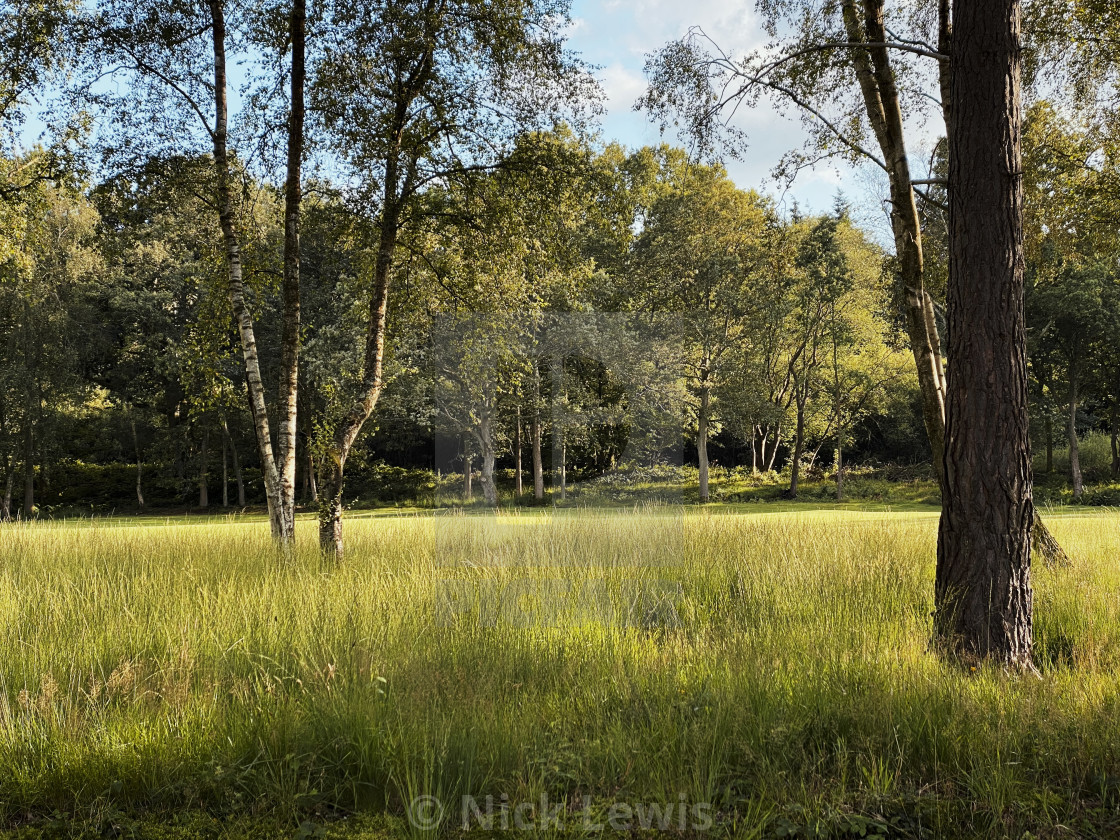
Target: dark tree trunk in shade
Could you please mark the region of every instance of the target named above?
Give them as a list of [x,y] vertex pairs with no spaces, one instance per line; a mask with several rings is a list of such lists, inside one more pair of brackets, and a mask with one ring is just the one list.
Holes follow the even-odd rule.
[[802,396],[802,389],[798,385],[798,395],[796,401],[796,418],[794,442],[794,448],[791,454],[791,478],[789,487],[784,495],[790,499],[795,499],[798,495],[800,472],[800,464],[803,452],[804,440],[804,424],[807,393]]
[[238,506],[242,508],[246,506],[244,483],[239,459],[239,455],[234,441],[229,431],[228,424],[223,416],[222,421],[223,435],[230,451],[236,484],[237,486]]
[[1047,413],[1044,423],[1045,429],[1045,441],[1046,453],[1045,472],[1048,474],[1053,472],[1053,425],[1051,416]]
[[144,508],[145,504],[142,489],[142,461],[140,444],[136,428],[135,419],[130,415],[130,425],[134,448],[136,467],[136,495],[139,508]]
[[1028,389],[1023,291],[1023,253],[1020,73],[1020,12],[1018,0],[956,0],[953,12],[951,102],[953,129],[949,139],[949,258],[948,315],[952,344],[947,374],[946,429],[944,457],[945,496],[939,529],[935,595],[935,628],[943,647],[967,660],[989,659],[1028,669],[1032,667],[1032,593],[1030,577],[1031,530],[1034,517],[1027,403]]
[[209,454],[208,450],[209,434],[204,432],[201,444],[200,455],[200,467],[198,484],[199,496],[199,508],[205,509],[209,507],[208,494],[208,466]]
[[709,467],[708,448],[709,426],[710,398],[711,390],[707,382],[707,377],[705,373],[701,380],[700,404],[698,410],[698,423],[697,448],[699,471],[699,497],[701,502],[707,502],[709,498]]
[[1111,462],[1111,474],[1115,477],[1120,475],[1120,394],[1118,398],[1113,401],[1110,414],[1111,448],[1112,461]]
[[1078,371],[1071,364],[1069,388],[1068,443],[1071,478],[1074,502],[1079,502],[1083,493],[1083,479],[1079,456],[1079,443],[1077,434],[1076,419],[1079,397]]
[[229,508],[228,479],[228,444],[223,434],[222,439],[222,508]]

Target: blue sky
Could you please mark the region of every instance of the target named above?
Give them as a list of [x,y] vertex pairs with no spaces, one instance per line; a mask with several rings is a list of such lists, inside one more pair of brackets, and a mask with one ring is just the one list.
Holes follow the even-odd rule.
[[[756,16],[752,0],[573,0],[572,15],[574,21],[569,43],[587,61],[599,68],[596,73],[608,97],[602,131],[604,140],[616,140],[632,147],[661,142],[658,128],[645,114],[633,112],[632,105],[645,88],[643,69],[646,55],[685,33],[692,26],[700,26],[723,48],[735,55],[763,45],[766,36]],[[782,186],[771,181],[769,175],[785,151],[802,146],[803,135],[798,121],[782,117],[762,102],[759,108],[740,114],[736,124],[748,132],[750,146],[742,160],[727,161],[729,172],[740,187],[760,189],[776,196]],[[807,211],[824,211],[830,208],[837,191],[842,189],[849,200],[858,204],[867,199],[871,173],[826,163],[814,171],[802,173],[783,201],[787,210],[794,199]]]

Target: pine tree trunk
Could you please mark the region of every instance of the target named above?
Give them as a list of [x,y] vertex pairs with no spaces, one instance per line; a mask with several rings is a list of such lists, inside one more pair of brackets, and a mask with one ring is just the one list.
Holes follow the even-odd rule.
[[709,501],[709,470],[708,447],[710,395],[710,391],[706,383],[702,382],[700,393],[700,402],[698,410],[698,424],[697,447],[699,470],[699,497],[701,503]]
[[1026,338],[1023,304],[1023,254],[1019,0],[958,0],[954,3],[951,96],[954,129],[950,137],[949,173],[950,267],[947,308],[953,347],[949,358],[944,468],[945,494],[939,530],[935,596],[935,629],[943,647],[969,661],[988,659],[1030,670],[1032,666],[1032,593],[1030,577],[1031,530],[1034,519],[1029,437]]
[[1080,502],[1083,492],[1083,480],[1079,457],[1079,445],[1076,422],[1079,395],[1077,369],[1071,364],[1068,427],[1068,436],[1069,456],[1074,502]]

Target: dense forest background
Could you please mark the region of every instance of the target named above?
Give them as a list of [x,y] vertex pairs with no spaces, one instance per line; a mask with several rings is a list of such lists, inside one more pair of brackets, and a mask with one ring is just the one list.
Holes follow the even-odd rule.
[[[526,3],[543,35],[480,63],[481,31],[431,29],[440,45],[418,66],[438,77],[420,100],[455,117],[408,128],[416,177],[390,195],[383,116],[392,113],[394,88],[379,103],[378,74],[342,62],[329,44],[346,42],[404,63],[399,45],[335,8],[322,13],[308,79],[308,145],[297,258],[301,308],[295,479],[301,503],[314,504],[334,433],[365,386],[371,289],[381,271],[389,274],[383,396],[347,456],[346,504],[534,503],[603,488],[657,484],[674,487],[685,499],[745,499],[832,495],[854,493],[875,498],[938,501],[914,364],[907,341],[897,258],[855,220],[856,186],[823,215],[807,215],[733,183],[722,166],[670,145],[628,150],[594,135],[595,84],[563,47],[551,6]],[[0,165],[0,516],[263,505],[266,491],[238,330],[230,310],[226,220],[204,106],[208,54],[172,49],[191,22],[159,18],[159,6],[105,4],[88,20],[67,4],[32,3],[10,11],[4,122],[8,151]],[[1076,90],[1039,83],[1025,122],[1028,310],[1034,456],[1042,500],[1120,504],[1120,256],[1115,231],[1120,191],[1115,113]],[[263,382],[271,388],[284,372],[286,182],[281,171],[288,21],[239,7],[234,22],[264,67],[247,87],[254,114],[231,132],[229,217],[236,233]],[[934,146],[920,208],[925,247],[925,283],[940,319],[945,286],[944,144]],[[28,150],[17,142],[27,96],[49,84],[62,88],[48,142]],[[95,80],[124,75],[135,84],[122,96]],[[416,19],[382,21],[406,41]],[[495,19],[485,38],[518,40]],[[497,118],[481,90],[511,107]],[[395,240],[384,245],[390,210]]]

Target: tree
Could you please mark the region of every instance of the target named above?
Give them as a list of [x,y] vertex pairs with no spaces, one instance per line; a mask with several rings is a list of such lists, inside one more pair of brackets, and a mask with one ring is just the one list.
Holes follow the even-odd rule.
[[1026,335],[1023,296],[1024,261],[1022,204],[1019,0],[958,0],[954,7],[950,108],[955,118],[950,134],[949,174],[950,258],[948,318],[952,344],[949,357],[944,474],[947,492],[939,525],[934,624],[945,647],[966,659],[989,659],[1022,669],[1032,669],[1031,528],[1034,516],[1029,434]]
[[[665,126],[683,120],[686,132],[706,151],[723,142],[732,153],[742,152],[745,136],[725,124],[738,108],[768,96],[781,107],[795,107],[808,132],[810,153],[790,153],[777,170],[788,177],[820,160],[838,155],[852,162],[870,162],[886,175],[889,187],[889,213],[895,249],[895,267],[906,328],[918,378],[924,424],[943,500],[947,492],[943,470],[946,379],[936,309],[929,287],[918,199],[936,208],[940,202],[927,188],[945,186],[945,179],[934,176],[935,146],[926,178],[913,178],[905,127],[934,103],[950,137],[955,120],[950,94],[952,25],[950,0],[889,9],[884,0],[840,0],[820,7],[808,0],[756,0],[773,43],[739,60],[729,55],[699,29],[666,46],[646,64],[651,86],[640,102]],[[1049,562],[1063,562],[1065,554],[1036,514],[1033,525],[1037,547]]]
[[[305,0],[293,0],[285,39],[278,39],[292,50],[287,140],[287,160],[281,364],[278,393],[279,423],[274,446],[253,317],[246,293],[238,203],[235,188],[238,168],[230,147],[227,56],[227,10],[224,0],[208,0],[207,6],[171,6],[158,0],[139,3],[105,1],[99,21],[104,49],[101,60],[120,62],[115,72],[130,72],[134,90],[144,92],[142,101],[115,102],[103,95],[99,101],[115,108],[118,118],[128,126],[139,116],[147,131],[156,126],[144,143],[149,147],[186,145],[193,154],[200,129],[211,150],[214,174],[211,184],[224,245],[228,294],[242,349],[249,402],[259,447],[272,535],[286,549],[294,538],[294,525],[299,334],[299,224],[303,146],[305,63]],[[125,137],[127,149],[133,138]]]
[[700,501],[709,500],[708,438],[718,410],[713,402],[734,347],[743,340],[747,321],[754,312],[752,287],[773,268],[772,251],[776,230],[772,209],[759,195],[737,190],[721,168],[696,166],[680,161],[668,160],[663,194],[652,203],[645,216],[642,233],[635,244],[634,263],[643,285],[642,297],[651,311],[670,313],[675,339],[682,351],[680,361],[693,398],[691,407],[695,421]]
[[498,165],[514,137],[537,122],[556,116],[561,105],[578,101],[590,93],[586,76],[562,48],[562,26],[568,10],[563,0],[501,0],[487,4],[471,0],[391,0],[387,2],[337,3],[333,8],[312,94],[314,106],[323,117],[335,150],[356,175],[352,206],[365,216],[371,258],[364,274],[369,296],[360,385],[350,394],[351,407],[331,431],[320,476],[320,547],[331,556],[342,557],[342,494],[346,459],[382,394],[390,288],[397,268],[401,234],[423,216],[422,204],[427,188],[466,173]]

